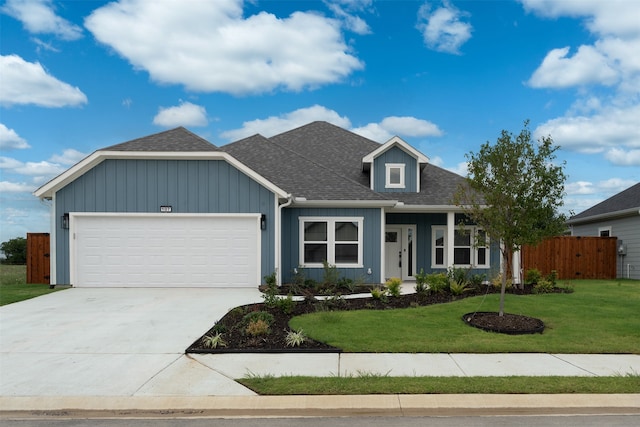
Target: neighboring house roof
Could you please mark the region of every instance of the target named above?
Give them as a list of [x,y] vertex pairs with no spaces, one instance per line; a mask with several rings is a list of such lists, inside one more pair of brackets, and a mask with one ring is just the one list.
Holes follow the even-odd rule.
[[171,152],[210,151],[218,151],[217,147],[206,140],[196,135],[183,127],[173,129],[110,146],[99,150],[100,151],[156,151]]
[[591,222],[612,217],[631,215],[636,215],[640,214],[640,182],[617,194],[570,218],[568,224],[574,224],[586,222]]
[[[400,201],[408,205],[433,206],[451,206],[453,193],[465,178],[431,164],[426,164],[421,173],[421,191],[417,193],[379,193],[371,190],[369,174],[362,167],[362,162],[365,157],[380,150],[384,145],[373,141],[326,122],[318,121],[269,138],[258,135],[220,147],[220,150],[227,152],[248,166],[297,197],[303,197],[309,200],[341,200]],[[426,160],[426,156],[422,156],[419,160]]]

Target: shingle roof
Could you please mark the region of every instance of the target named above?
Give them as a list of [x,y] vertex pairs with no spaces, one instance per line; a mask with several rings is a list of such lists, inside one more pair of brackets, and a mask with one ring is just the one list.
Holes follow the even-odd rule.
[[629,188],[611,197],[576,215],[570,218],[569,222],[577,222],[596,216],[600,216],[633,209],[640,210],[640,183],[637,183]]
[[358,135],[326,122],[314,122],[299,128],[268,138],[258,135],[226,145],[220,148],[280,187],[298,197],[304,197],[308,200],[398,200],[410,205],[452,205],[451,198],[457,187],[465,178],[428,163],[422,171],[420,193],[377,193],[370,189],[369,174],[363,172],[361,163],[364,156],[379,148],[381,144]]
[[98,151],[164,151],[168,152],[173,151],[181,152],[196,151],[218,151],[217,147],[206,140],[194,134],[183,127],[173,129],[107,147]]

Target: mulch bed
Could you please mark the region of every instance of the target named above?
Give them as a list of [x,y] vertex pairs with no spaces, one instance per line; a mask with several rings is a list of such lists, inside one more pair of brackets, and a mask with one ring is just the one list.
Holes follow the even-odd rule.
[[[450,302],[459,299],[491,293],[499,293],[501,289],[491,286],[475,290],[470,290],[459,296],[454,296],[449,293],[429,295],[415,293],[396,297],[387,297],[386,301],[377,300],[370,297],[349,299],[331,297],[324,301],[317,299],[312,295],[307,295],[303,301],[293,302],[290,313],[285,314],[281,308],[269,308],[263,302],[237,307],[229,312],[213,326],[209,331],[187,348],[186,353],[190,353],[277,352],[340,352],[341,350],[323,343],[307,338],[300,346],[292,347],[286,345],[286,335],[289,330],[289,322],[292,317],[319,311],[372,309],[381,310],[413,307]],[[241,321],[248,312],[263,311],[271,314],[273,318],[269,334],[255,337],[245,333],[246,326]],[[206,348],[203,343],[203,337],[222,332],[225,347]],[[508,289],[506,293],[524,295],[533,293],[531,285],[525,285],[522,289],[514,287]],[[511,332],[517,330],[519,322],[510,315],[506,318],[510,323]],[[482,319],[481,313],[467,313],[462,319],[469,324],[465,318]],[[369,291],[370,287],[365,289],[356,289],[356,293]],[[530,328],[527,322],[523,327]],[[485,330],[496,330],[488,327]],[[560,288],[555,292],[563,292]],[[280,291],[287,291],[286,287]]]

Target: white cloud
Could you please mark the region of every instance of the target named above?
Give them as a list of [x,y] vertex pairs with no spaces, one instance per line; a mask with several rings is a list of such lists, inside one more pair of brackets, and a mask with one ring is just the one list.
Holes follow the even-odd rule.
[[571,57],[567,57],[569,51],[569,47],[554,49],[549,52],[538,69],[534,73],[529,81],[529,85],[535,88],[549,87],[554,88],[561,88],[595,83],[609,86],[617,83],[619,74],[609,63],[608,58],[594,46],[579,46],[577,53]]
[[372,3],[372,0],[335,0],[325,2],[329,8],[343,24],[346,29],[355,33],[362,35],[370,34],[371,30],[365,20],[354,13],[364,11],[371,7]]
[[0,123],[0,149],[6,150],[21,149],[25,149],[30,148],[30,146],[25,139],[21,137],[12,129],[7,128],[4,124]]
[[636,184],[637,181],[626,179],[613,178],[597,182],[579,181],[565,184],[565,191],[567,195],[565,199],[565,207],[571,207],[575,213],[579,213]]
[[7,14],[22,22],[26,30],[34,34],[53,34],[62,39],[67,40],[74,40],[82,37],[82,29],[61,17],[56,15],[52,0],[8,0],[2,8],[2,12]]
[[640,35],[640,6],[638,2],[633,0],[583,0],[577,1],[555,0],[520,0],[525,9],[545,17],[554,18],[566,16],[577,18],[584,18],[587,28],[595,34],[604,35],[610,34],[627,36]]
[[65,165],[72,165],[78,162],[86,157],[86,153],[83,153],[74,149],[65,149],[62,154],[55,154],[48,160],[53,163]]
[[81,90],[59,80],[47,73],[39,62],[31,63],[16,55],[1,55],[0,60],[0,73],[3,81],[0,87],[0,104],[9,106],[23,104],[33,104],[45,107],[52,107],[75,106],[87,103],[87,98]]
[[460,54],[459,49],[465,42],[471,38],[472,28],[471,24],[460,20],[469,16],[467,12],[462,11],[458,9],[445,0],[440,7],[433,9],[428,2],[421,6],[418,13],[418,20],[417,29],[422,33],[425,44],[431,49],[437,51],[455,54]]
[[166,108],[160,108],[158,114],[154,117],[153,122],[154,124],[165,127],[192,126],[206,126],[208,122],[206,110],[203,106],[196,105],[189,102],[181,102],[180,105]]
[[566,116],[550,120],[538,127],[534,132],[536,139],[550,134],[555,143],[566,149],[587,153],[598,153],[603,152],[608,148],[614,149],[624,147],[631,149],[640,148],[640,105],[626,108],[609,107],[596,112],[590,116]]
[[612,148],[605,153],[605,158],[615,165],[628,166],[640,166],[640,149],[628,150],[617,148]]
[[440,136],[444,133],[437,126],[431,122],[413,117],[403,117],[391,116],[383,119],[380,123],[370,123],[364,126],[352,129],[351,131],[360,135],[378,142],[384,142],[396,135],[401,137],[405,136],[412,137]]
[[85,25],[99,41],[111,47],[138,68],[149,72],[153,80],[167,84],[180,84],[193,91],[241,94],[268,92],[282,88],[295,91],[340,81],[356,70],[363,68],[363,64],[351,54],[343,39],[338,22],[315,13],[296,12],[284,19],[265,12],[243,18],[242,0],[222,0],[207,2],[187,2],[176,0],[157,2],[138,0],[111,2],[95,11],[85,20]]
[[9,172],[14,173],[31,176],[44,175],[54,176],[63,172],[65,168],[59,164],[47,161],[33,162],[24,162],[11,158],[2,156],[4,157],[0,157],[0,168]]
[[0,181],[0,192],[11,193],[27,192],[31,192],[35,190],[35,185],[31,184],[22,183],[18,183],[6,181]]
[[259,134],[268,137],[296,128],[314,121],[325,121],[344,128],[348,128],[351,124],[349,119],[341,116],[336,112],[319,105],[300,109],[278,116],[272,116],[265,119],[258,119],[251,121],[244,122],[242,128],[224,132],[221,136],[226,139],[233,140],[241,139],[255,134]]

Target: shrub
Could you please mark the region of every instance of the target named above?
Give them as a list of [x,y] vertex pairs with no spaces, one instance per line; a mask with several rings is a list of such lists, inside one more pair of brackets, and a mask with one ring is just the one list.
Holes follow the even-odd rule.
[[427,274],[423,271],[425,270],[421,268],[419,274],[418,272],[415,276],[416,282],[415,289],[416,293],[421,294],[422,294],[426,293],[428,289],[427,284]]
[[334,285],[338,283],[340,273],[335,265],[331,265],[325,260],[323,260],[323,285]]
[[557,277],[557,271],[555,270],[553,270],[547,275],[546,280],[552,283],[553,287],[554,286],[556,285]]
[[390,296],[396,297],[400,296],[401,292],[401,289],[402,281],[400,278],[392,277],[385,283],[387,292]]
[[448,269],[447,274],[450,279],[455,282],[459,285],[463,285],[466,284],[468,271],[467,269],[461,268],[452,267]]
[[554,285],[551,281],[542,279],[541,278],[533,288],[533,292],[537,294],[550,293],[554,292]]
[[253,336],[261,336],[269,334],[270,330],[269,329],[269,324],[265,321],[261,319],[256,319],[258,320],[253,320],[249,322],[245,330],[248,335]]
[[371,294],[373,299],[378,300],[385,301],[386,299],[387,294],[387,290],[380,287],[376,287],[376,288],[371,289]]
[[338,290],[339,289],[341,289],[351,293],[355,292],[357,285],[352,279],[346,278],[340,278],[337,283]]
[[458,296],[468,290],[468,286],[467,283],[462,282],[462,283],[457,282],[452,280],[451,282],[450,280],[449,287],[450,291],[454,296]]
[[443,293],[449,290],[449,279],[445,273],[432,273],[427,276],[427,282],[430,293]]
[[525,283],[530,284],[535,284],[539,282],[541,280],[542,276],[541,271],[535,268],[534,268],[527,270],[525,274]]
[[293,347],[298,347],[305,342],[306,338],[301,328],[300,330],[296,331],[288,331],[286,335],[285,340],[286,346]]
[[253,322],[260,320],[264,322],[269,326],[274,322],[274,318],[272,314],[264,311],[253,311],[248,313],[244,316],[242,320],[242,324],[247,325]]
[[285,314],[290,314],[293,310],[294,304],[293,298],[291,294],[288,294],[287,297],[283,298],[276,298],[277,300],[276,306]]
[[475,289],[479,289],[482,285],[482,284],[486,279],[486,275],[484,274],[473,274],[470,278],[470,285]]
[[221,332],[217,332],[217,333],[209,335],[205,335],[202,339],[203,346],[206,348],[211,348],[226,347],[226,343],[223,338]]

